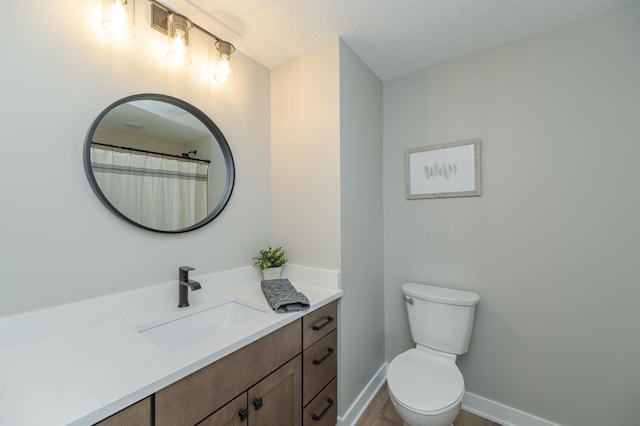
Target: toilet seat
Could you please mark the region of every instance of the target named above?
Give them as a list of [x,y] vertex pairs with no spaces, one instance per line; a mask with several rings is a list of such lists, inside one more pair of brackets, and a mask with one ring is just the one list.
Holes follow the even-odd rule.
[[415,349],[411,349],[394,358],[390,363],[387,374],[388,387],[396,402],[410,410],[425,415],[434,415],[447,410],[461,401],[464,391],[464,381],[462,375],[454,361],[434,355]]

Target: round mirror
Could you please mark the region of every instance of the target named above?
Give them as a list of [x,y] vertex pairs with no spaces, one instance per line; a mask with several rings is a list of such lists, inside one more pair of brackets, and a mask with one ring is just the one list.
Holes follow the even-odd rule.
[[160,94],[140,94],[124,98],[107,107],[96,119],[90,128],[84,145],[84,167],[90,183],[94,191],[107,208],[123,220],[148,230],[165,233],[187,232],[203,226],[219,215],[228,202],[233,189],[235,173],[232,154],[225,138],[213,121],[197,108],[179,99]]

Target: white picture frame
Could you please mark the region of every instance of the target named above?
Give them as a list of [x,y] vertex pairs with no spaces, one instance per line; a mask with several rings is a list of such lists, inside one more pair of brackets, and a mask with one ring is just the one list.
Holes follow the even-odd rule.
[[471,139],[467,140],[405,150],[405,179],[406,199],[414,199],[460,197],[481,196],[480,155],[480,139]]

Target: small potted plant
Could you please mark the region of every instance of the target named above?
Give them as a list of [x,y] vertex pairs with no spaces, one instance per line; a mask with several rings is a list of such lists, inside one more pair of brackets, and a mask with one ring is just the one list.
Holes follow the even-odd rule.
[[261,270],[263,275],[263,280],[275,279],[280,278],[282,267],[287,261],[284,249],[281,247],[273,248],[269,245],[266,249],[262,249],[259,251],[259,255],[253,258],[254,262],[253,266]]

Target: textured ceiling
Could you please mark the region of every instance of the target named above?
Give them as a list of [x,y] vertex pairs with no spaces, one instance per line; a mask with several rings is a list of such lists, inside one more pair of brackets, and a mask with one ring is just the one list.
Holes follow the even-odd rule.
[[167,5],[218,36],[233,43],[238,49],[269,68],[285,63],[305,52],[337,37],[341,37],[381,80],[386,81],[435,64],[527,36],[540,33],[636,3],[640,0],[165,0]]

